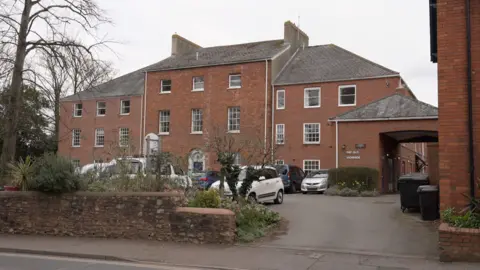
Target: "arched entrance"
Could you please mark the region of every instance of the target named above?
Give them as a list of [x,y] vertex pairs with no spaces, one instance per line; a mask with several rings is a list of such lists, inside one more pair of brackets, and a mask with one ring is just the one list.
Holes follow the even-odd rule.
[[203,151],[198,149],[194,149],[196,150],[192,150],[189,156],[189,171],[193,173],[198,173],[202,172],[206,170],[206,157]]

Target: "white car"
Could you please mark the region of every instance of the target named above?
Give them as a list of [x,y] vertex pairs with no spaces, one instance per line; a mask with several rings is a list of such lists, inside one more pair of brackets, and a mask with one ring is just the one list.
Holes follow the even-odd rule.
[[[120,169],[118,165],[119,162],[123,162],[126,170],[126,175],[132,179],[136,177],[138,173],[146,175],[146,171],[147,163],[145,158],[129,158],[125,158],[115,159],[108,163],[87,164],[81,168],[80,173],[83,174],[93,170],[97,170],[97,174],[104,173],[108,174],[111,177],[118,177]],[[180,186],[185,188],[192,186],[192,181],[183,171],[183,170],[171,164],[166,164],[162,167],[161,174],[162,176],[166,176],[174,182]]]
[[[255,166],[253,169],[262,170],[261,176],[259,181],[254,181],[250,190],[246,197],[248,200],[256,202],[269,202],[271,201],[277,204],[283,203],[284,193],[284,186],[282,181],[274,167],[266,166],[265,167]],[[238,176],[237,190],[239,190],[243,182],[246,177],[247,166],[243,166],[241,170],[239,177]],[[224,194],[227,196],[232,196],[232,193],[226,181],[224,183]],[[219,189],[220,185],[220,181],[215,181],[210,188]]]
[[309,192],[318,192],[323,193],[328,187],[328,171],[326,170],[320,170],[318,171],[314,171],[309,173],[306,178],[304,178],[301,184],[301,190],[303,194],[305,194]]

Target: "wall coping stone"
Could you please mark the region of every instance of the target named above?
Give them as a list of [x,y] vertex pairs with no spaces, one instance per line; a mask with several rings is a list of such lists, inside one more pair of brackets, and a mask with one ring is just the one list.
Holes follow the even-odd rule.
[[233,216],[236,214],[232,211],[227,209],[208,208],[204,208],[184,207],[177,207],[175,211],[181,213],[193,213],[197,214],[214,215],[226,215]]
[[34,191],[4,191],[0,193],[0,197],[10,197],[33,196],[55,196],[70,195],[77,196],[100,197],[113,197],[111,196],[120,197],[133,197],[131,196],[140,197],[153,197],[151,196],[160,197],[183,197],[183,194],[175,192],[89,192],[83,191],[68,193],[46,193]]
[[447,223],[442,223],[439,227],[439,232],[444,232],[462,234],[468,234],[479,235],[480,237],[480,229],[470,228],[460,228],[451,226]]

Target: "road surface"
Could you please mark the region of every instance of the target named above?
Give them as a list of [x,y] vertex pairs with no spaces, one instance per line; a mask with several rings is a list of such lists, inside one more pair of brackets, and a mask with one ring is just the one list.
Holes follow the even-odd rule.
[[187,268],[152,265],[137,263],[131,263],[107,261],[82,259],[59,257],[45,256],[18,254],[0,253],[0,270],[31,270],[35,269],[44,270],[196,270],[193,268]]

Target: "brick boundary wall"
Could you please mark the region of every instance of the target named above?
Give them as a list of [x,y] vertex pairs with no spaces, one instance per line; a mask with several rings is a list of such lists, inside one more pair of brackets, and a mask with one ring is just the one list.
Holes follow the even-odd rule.
[[459,261],[480,262],[480,229],[472,229],[451,227],[446,223],[442,223],[439,228],[439,239],[440,261],[445,262]]
[[178,193],[108,193],[80,192],[58,195],[47,194],[36,192],[0,192],[0,233],[34,235],[65,236],[105,238],[137,239],[196,243],[209,243],[232,244],[235,240],[235,215],[232,211],[224,209],[212,209],[190,208],[183,207],[186,203],[184,196]]

